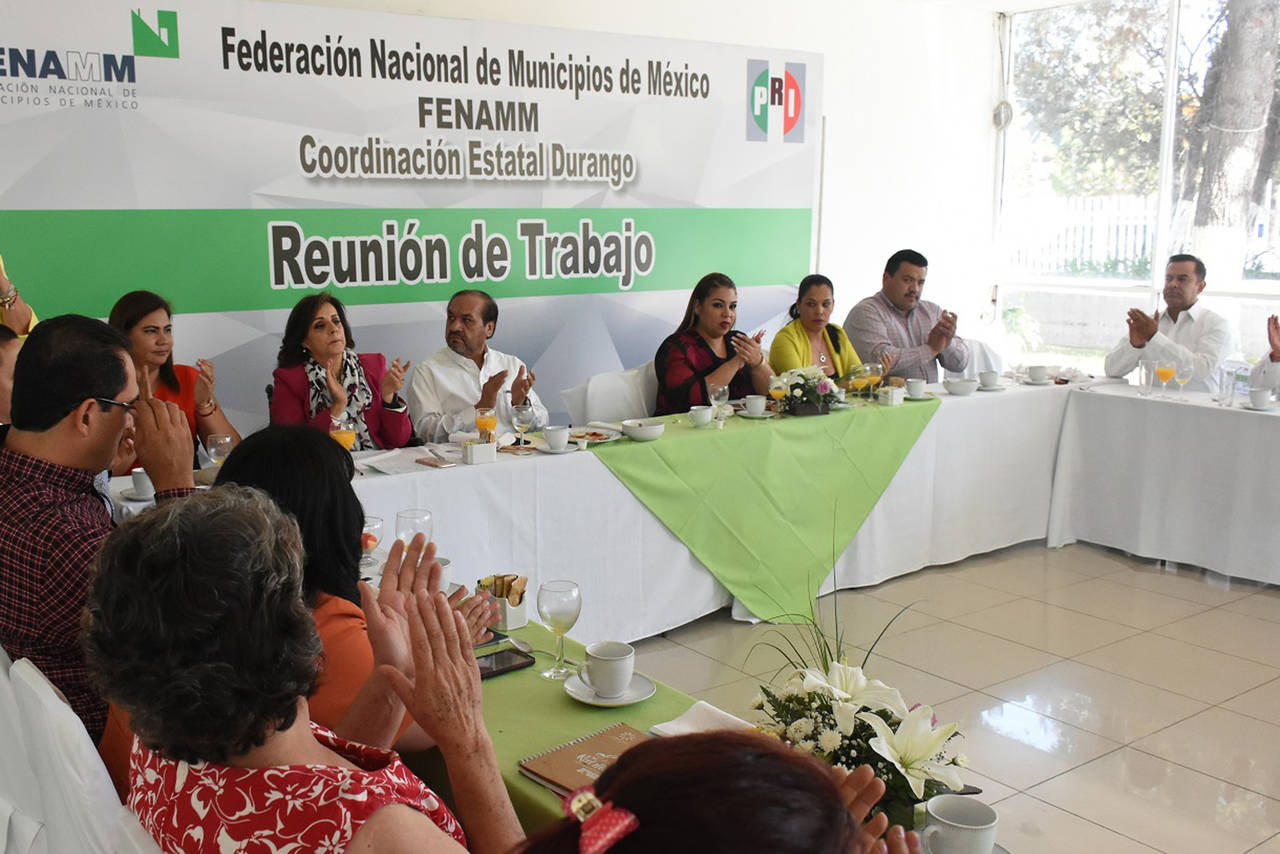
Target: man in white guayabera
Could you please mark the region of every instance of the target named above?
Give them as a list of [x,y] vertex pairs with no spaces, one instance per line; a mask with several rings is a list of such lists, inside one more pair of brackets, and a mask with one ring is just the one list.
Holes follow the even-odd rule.
[[489,294],[479,290],[462,290],[453,295],[448,304],[445,330],[447,346],[417,364],[409,385],[408,401],[411,419],[416,434],[427,442],[445,442],[451,433],[475,431],[475,409],[493,409],[497,417],[499,434],[513,431],[512,407],[528,403],[533,409],[536,421],[528,430],[535,431],[548,424],[548,412],[532,389],[535,376],[518,357],[502,353],[488,346],[487,341],[495,333],[499,307]]
[[1191,370],[1191,378],[1187,385],[1190,390],[1218,392],[1218,369],[1231,350],[1233,337],[1230,325],[1225,318],[1198,304],[1198,298],[1205,287],[1206,266],[1199,258],[1188,254],[1175,254],[1168,259],[1163,296],[1167,311],[1148,315],[1139,308],[1131,308],[1127,315],[1128,333],[1108,354],[1105,360],[1105,374],[1110,377],[1124,377],[1134,370],[1141,360],[1150,360],[1176,369]]

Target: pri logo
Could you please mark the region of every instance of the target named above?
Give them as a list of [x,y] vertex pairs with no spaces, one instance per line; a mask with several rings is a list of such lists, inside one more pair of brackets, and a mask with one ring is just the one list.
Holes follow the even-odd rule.
[[783,142],[804,142],[804,111],[805,67],[804,63],[786,63],[781,76],[771,75],[768,61],[749,59],[747,63],[747,110],[746,137],[748,141],[768,141],[771,124],[775,128],[780,127]]
[[142,17],[140,10],[136,10],[131,13],[133,49],[134,56],[140,56],[177,59],[179,55],[179,42],[177,22],[177,15],[175,11],[159,10],[157,14],[157,26],[153,29]]

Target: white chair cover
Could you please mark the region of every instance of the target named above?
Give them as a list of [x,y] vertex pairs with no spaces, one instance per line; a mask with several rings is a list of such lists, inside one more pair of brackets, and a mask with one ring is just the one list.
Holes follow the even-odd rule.
[[40,854],[47,850],[43,829],[43,815],[38,790],[32,786],[34,775],[27,751],[21,719],[9,674],[11,663],[7,653],[0,647],[0,838],[5,854]]
[[120,854],[162,854],[161,850],[157,844],[142,826],[134,813],[127,808],[122,808],[118,813],[116,822],[117,836],[116,851]]
[[652,414],[656,405],[657,383],[653,362],[650,361],[629,370],[594,375],[588,380],[586,388],[586,421],[601,421],[614,422],[627,418],[645,417]]
[[560,392],[561,397],[569,416],[570,423],[575,426],[583,426],[587,423],[586,406],[587,384],[583,384],[570,389],[565,389]]
[[81,721],[41,672],[26,658],[12,664],[10,675],[42,804],[49,851],[112,854],[117,851],[119,813],[127,809],[120,803],[107,771]]
[[1000,354],[990,345],[980,340],[965,338],[964,340],[969,349],[969,360],[963,371],[945,371],[946,378],[977,378],[979,373],[985,371],[991,371],[1004,372],[1004,361]]

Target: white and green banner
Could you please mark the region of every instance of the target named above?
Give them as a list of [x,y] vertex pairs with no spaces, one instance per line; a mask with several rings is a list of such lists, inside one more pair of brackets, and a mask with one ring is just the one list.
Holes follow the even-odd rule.
[[[554,410],[558,391],[594,373],[644,361],[679,318],[689,289],[706,272],[721,269],[743,286],[793,284],[810,269],[820,129],[821,57],[808,53],[261,2],[181,2],[141,8],[114,0],[85,3],[0,1],[0,247],[11,276],[42,317],[72,311],[104,317],[119,294],[141,286],[164,294],[176,306],[179,360],[218,356],[220,396],[229,408],[259,417],[285,309],[315,289],[333,289],[353,310],[359,348],[417,360],[442,345],[441,302],[460,287],[482,287],[499,299],[503,314],[494,344],[540,369],[539,388]],[[785,292],[767,288],[742,297],[742,328],[763,324],[785,305]]]

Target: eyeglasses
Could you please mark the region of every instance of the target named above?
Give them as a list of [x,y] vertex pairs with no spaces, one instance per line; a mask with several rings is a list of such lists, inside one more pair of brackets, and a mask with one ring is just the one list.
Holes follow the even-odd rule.
[[131,413],[135,411],[136,399],[133,401],[121,401],[109,398],[97,397],[93,397],[92,399],[102,404],[119,407],[127,412]]

